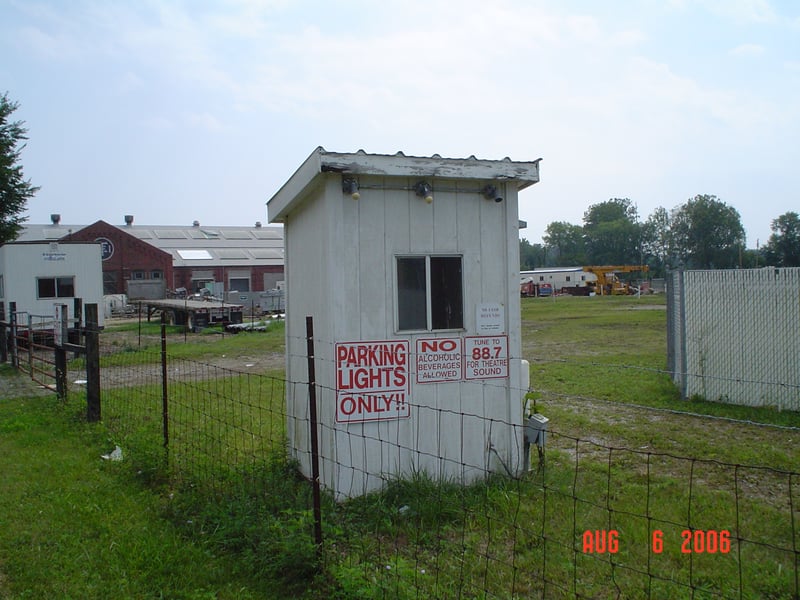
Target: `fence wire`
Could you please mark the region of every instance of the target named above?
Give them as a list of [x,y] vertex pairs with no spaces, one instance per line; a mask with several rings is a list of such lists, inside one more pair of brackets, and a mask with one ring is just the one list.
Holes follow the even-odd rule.
[[780,410],[800,411],[800,313],[798,299],[800,284],[800,268],[767,268],[758,269],[701,271],[677,271],[669,274],[667,300],[667,329],[669,369],[684,398],[698,396],[711,400],[740,405],[776,407]]
[[[341,462],[339,457],[364,455],[364,461],[379,461],[381,472],[390,473],[397,462],[421,453],[482,476],[466,487],[421,471],[402,477],[382,476],[381,490],[336,503],[329,497],[324,505],[324,565],[345,597],[429,598],[800,598],[800,472],[700,458],[610,443],[588,425],[580,436],[554,425],[548,430],[545,447],[523,475],[493,471],[462,456],[437,456],[435,440],[420,451],[420,440],[388,439],[381,427],[344,427],[322,422],[320,428],[346,432],[335,439],[345,446],[328,455],[335,468],[360,472],[361,465]],[[287,448],[287,428],[309,428],[304,416],[287,418],[286,400],[304,394],[308,383],[225,368],[167,356],[166,407],[160,353],[132,350],[115,355],[114,365],[102,368],[103,416],[130,460],[175,486],[203,490],[210,503],[230,502],[233,487],[252,498],[266,498],[277,482],[264,476],[271,462],[309,453],[307,448]],[[421,407],[420,417],[439,424],[438,437],[445,437],[454,422],[465,428],[482,415],[452,409]],[[273,514],[311,513],[311,493],[302,496],[269,505]],[[513,427],[520,444],[524,434],[517,424],[495,422],[485,426]],[[384,450],[376,457],[367,456],[365,449],[376,440]],[[311,528],[302,526],[291,533],[311,539]],[[364,464],[361,480],[375,472]]]

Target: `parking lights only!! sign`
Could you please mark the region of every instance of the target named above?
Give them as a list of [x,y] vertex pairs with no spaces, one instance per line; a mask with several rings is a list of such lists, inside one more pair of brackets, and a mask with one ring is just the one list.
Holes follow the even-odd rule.
[[406,418],[410,416],[409,393],[409,340],[343,342],[335,344],[336,366],[336,423],[349,423]]

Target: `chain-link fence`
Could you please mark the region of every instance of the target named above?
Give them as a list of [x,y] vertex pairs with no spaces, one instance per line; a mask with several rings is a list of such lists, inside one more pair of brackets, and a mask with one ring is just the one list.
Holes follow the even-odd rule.
[[742,405],[775,407],[784,410],[800,410],[800,268],[761,268],[763,269],[671,272],[668,279],[668,368],[684,399],[697,396],[710,400]]

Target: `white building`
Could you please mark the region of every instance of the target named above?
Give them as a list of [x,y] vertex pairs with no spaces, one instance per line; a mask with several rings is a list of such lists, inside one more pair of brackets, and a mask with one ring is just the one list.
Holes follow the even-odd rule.
[[558,291],[564,288],[585,288],[588,284],[593,286],[597,279],[596,275],[586,271],[581,267],[555,267],[521,271],[520,274],[521,281],[529,279],[534,284],[540,286],[544,284],[550,285],[552,290]]
[[[539,181],[538,161],[521,162],[396,155],[340,154],[317,148],[268,202],[269,221],[284,223],[287,318],[286,329],[287,382],[306,382],[306,316],[313,316],[320,427],[321,481],[340,498],[358,495],[380,487],[387,477],[419,471],[468,483],[493,471],[517,473],[522,467],[523,448],[519,278],[518,191]],[[288,441],[306,476],[311,474],[307,386],[287,383]]]
[[[0,246],[0,302],[2,302],[6,319],[10,317],[10,302],[16,302],[16,311],[44,317],[55,317],[55,304],[67,304],[71,319],[75,298],[81,298],[84,305],[94,303],[101,307],[103,298],[103,286],[101,260],[101,248],[99,243],[66,242],[11,242]],[[103,310],[98,310],[99,325],[103,326]]]

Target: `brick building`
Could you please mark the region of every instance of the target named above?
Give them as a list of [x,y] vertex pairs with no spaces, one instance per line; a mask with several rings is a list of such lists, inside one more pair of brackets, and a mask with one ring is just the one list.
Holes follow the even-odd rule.
[[18,241],[49,240],[95,241],[101,244],[104,294],[127,294],[130,299],[163,298],[171,291],[185,289],[189,294],[210,286],[218,292],[233,296],[240,302],[248,295],[273,289],[284,279],[283,227],[262,227],[259,222],[252,227],[228,226],[202,226],[196,221],[190,226],[134,225],[133,216],[125,215],[125,224],[117,226],[101,220],[89,225],[62,225],[59,215],[52,215],[50,225],[26,225]]

